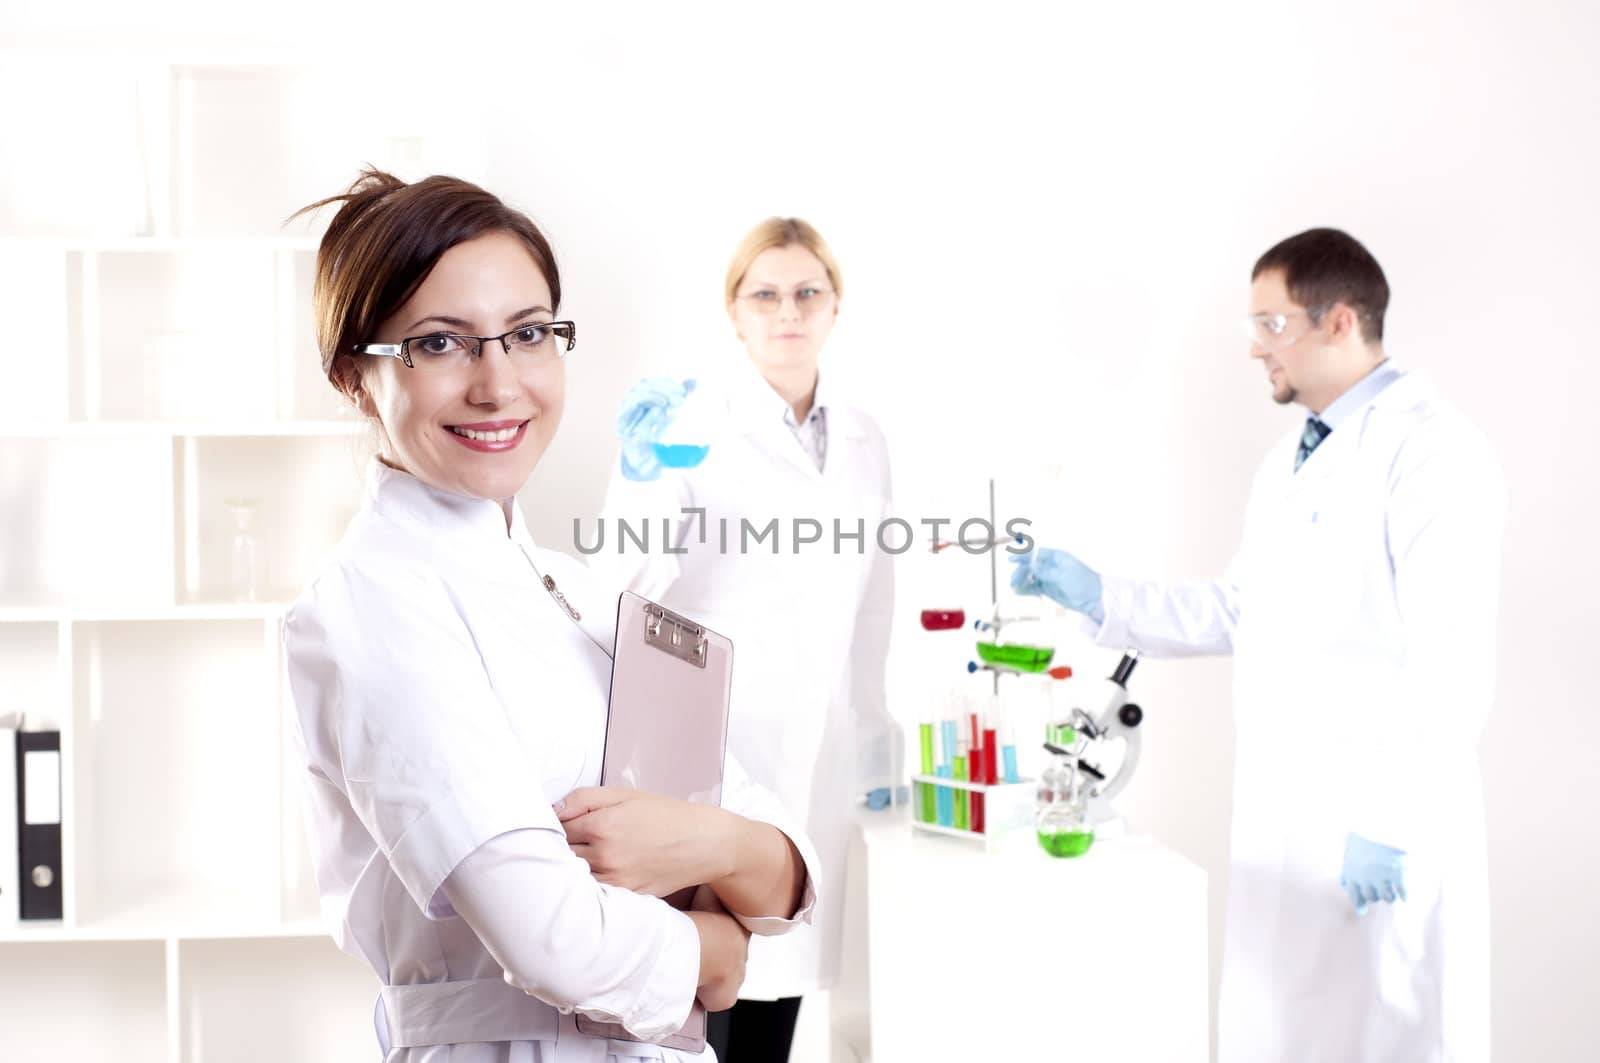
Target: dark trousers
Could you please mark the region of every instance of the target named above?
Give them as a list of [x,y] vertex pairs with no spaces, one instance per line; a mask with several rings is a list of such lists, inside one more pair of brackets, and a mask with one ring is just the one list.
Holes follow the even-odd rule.
[[794,997],[771,1001],[739,1000],[730,1010],[710,1013],[707,1017],[707,1043],[714,1048],[719,1063],[787,1063],[802,997]]

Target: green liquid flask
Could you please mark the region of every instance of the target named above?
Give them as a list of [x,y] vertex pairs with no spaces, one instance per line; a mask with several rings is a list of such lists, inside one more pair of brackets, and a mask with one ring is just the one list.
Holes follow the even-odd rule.
[[976,649],[980,660],[987,664],[1029,673],[1037,673],[1045,670],[1053,658],[1054,648],[1012,644],[1004,645],[988,642],[977,642]]
[[1088,830],[1067,830],[1050,833],[1041,830],[1038,834],[1039,842],[1046,852],[1055,857],[1075,857],[1087,852],[1093,841],[1093,832]]
[[[1091,848],[1094,835],[1087,818],[1086,801],[1076,755],[1052,751],[1052,758],[1041,773],[1036,793],[1036,833],[1040,846],[1053,857],[1066,858],[1081,856]],[[1070,727],[1058,726],[1049,729],[1049,745],[1058,750],[1071,750],[1076,742],[1076,734]]]

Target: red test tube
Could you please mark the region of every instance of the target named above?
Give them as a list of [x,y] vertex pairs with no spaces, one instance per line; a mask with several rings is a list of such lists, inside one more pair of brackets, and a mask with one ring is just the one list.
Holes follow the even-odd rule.
[[[985,783],[989,781],[985,773],[985,759],[981,743],[982,733],[979,714],[975,712],[969,714],[969,723],[972,739],[969,756],[969,777],[973,782]],[[970,829],[977,833],[985,833],[985,798],[983,793],[975,790],[970,794]]]

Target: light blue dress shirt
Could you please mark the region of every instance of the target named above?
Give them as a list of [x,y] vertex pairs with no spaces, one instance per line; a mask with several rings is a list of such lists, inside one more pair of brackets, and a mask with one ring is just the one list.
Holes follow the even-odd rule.
[[1311,413],[1332,431],[1337,429],[1340,423],[1367,404],[1403,374],[1390,359],[1386,359],[1332,402],[1321,413]]

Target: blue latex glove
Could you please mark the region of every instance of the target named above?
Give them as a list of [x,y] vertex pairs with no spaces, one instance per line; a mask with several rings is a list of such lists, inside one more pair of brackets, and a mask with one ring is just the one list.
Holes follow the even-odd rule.
[[625,393],[616,419],[616,430],[621,443],[621,471],[627,479],[638,481],[656,480],[660,475],[662,466],[652,446],[670,423],[674,412],[696,385],[693,380],[679,381],[669,377],[654,377],[640,380]]
[[1375,843],[1355,833],[1349,833],[1347,838],[1339,885],[1345,889],[1358,916],[1365,914],[1369,905],[1384,901],[1392,903],[1406,899],[1404,880],[1404,851]]
[[1011,562],[1016,565],[1010,584],[1012,590],[1018,594],[1046,596],[1068,609],[1084,614],[1097,622],[1104,623],[1105,616],[1102,606],[1102,581],[1098,574],[1069,553],[1058,549],[1043,548],[1024,554],[1010,556]]
[[867,797],[868,808],[875,811],[882,810],[890,806],[891,800],[891,790],[887,787],[882,787],[868,792]]

